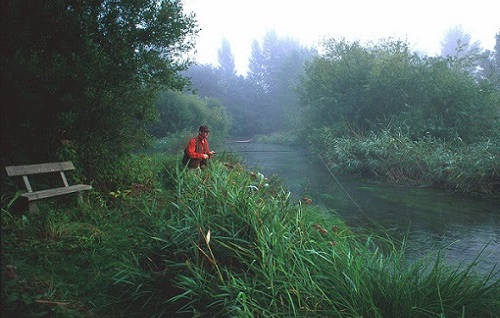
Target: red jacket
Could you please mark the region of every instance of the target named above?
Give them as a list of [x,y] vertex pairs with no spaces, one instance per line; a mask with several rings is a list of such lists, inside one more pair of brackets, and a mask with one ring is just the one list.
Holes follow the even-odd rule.
[[200,136],[196,136],[196,137],[190,139],[185,149],[185,153],[189,158],[194,159],[203,159],[203,154],[205,154],[209,155],[210,150],[208,142],[206,138],[202,139],[201,140]]

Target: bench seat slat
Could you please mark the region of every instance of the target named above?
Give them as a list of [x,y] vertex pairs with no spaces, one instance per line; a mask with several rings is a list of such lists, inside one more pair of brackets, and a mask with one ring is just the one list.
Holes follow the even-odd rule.
[[80,184],[74,185],[66,187],[62,187],[44,190],[26,193],[21,195],[26,198],[28,201],[32,201],[40,199],[52,197],[60,195],[92,189],[91,185]]
[[67,161],[65,162],[58,162],[28,165],[10,166],[5,167],[8,176],[22,176],[36,174],[56,172],[63,171],[74,170],[75,168],[71,161]]

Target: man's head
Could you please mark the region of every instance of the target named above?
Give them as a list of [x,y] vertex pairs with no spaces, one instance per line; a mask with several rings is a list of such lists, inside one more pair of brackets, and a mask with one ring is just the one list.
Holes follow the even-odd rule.
[[204,125],[202,125],[201,127],[200,125],[199,131],[199,135],[203,138],[207,138],[210,131],[209,130],[208,126]]

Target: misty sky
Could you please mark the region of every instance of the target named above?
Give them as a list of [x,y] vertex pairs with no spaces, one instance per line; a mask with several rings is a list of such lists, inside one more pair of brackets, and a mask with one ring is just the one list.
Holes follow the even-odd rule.
[[261,40],[267,30],[274,29],[279,36],[292,36],[305,45],[317,47],[321,40],[328,37],[343,38],[350,40],[375,41],[381,38],[392,37],[409,41],[413,49],[432,55],[439,53],[441,41],[446,32],[452,27],[459,25],[472,36],[472,41],[480,41],[483,48],[490,49],[494,47],[496,33],[500,31],[500,0],[486,0],[463,1],[459,0],[421,0],[417,1],[393,0],[347,0],[341,1],[327,0],[183,0],[185,12],[195,12],[201,29],[197,42],[196,60],[200,63],[217,64],[217,50],[220,46],[223,36],[230,41],[238,72],[242,74],[246,72],[252,39]]

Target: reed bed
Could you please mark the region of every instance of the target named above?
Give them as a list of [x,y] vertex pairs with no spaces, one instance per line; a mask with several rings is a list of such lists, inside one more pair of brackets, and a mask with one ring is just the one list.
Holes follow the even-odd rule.
[[313,141],[313,147],[315,152],[321,155],[328,161],[331,168],[343,173],[358,174],[382,179],[394,183],[430,185],[459,192],[473,192],[494,194],[498,195],[500,188],[500,139],[496,137],[471,144],[466,144],[459,140],[446,141],[430,137],[426,137],[414,140],[404,134],[391,132],[386,130],[376,134],[372,133],[366,136],[336,136],[333,130],[327,128],[318,131]]
[[[4,258],[17,267],[20,278],[9,280],[2,294],[5,311],[37,313],[57,310],[74,315],[157,317],[182,316],[291,317],[494,317],[500,311],[498,271],[486,277],[474,276],[473,265],[460,269],[449,268],[438,258],[425,258],[410,264],[405,259],[403,246],[379,237],[363,237],[350,231],[333,213],[293,200],[288,192],[278,183],[248,171],[238,164],[216,161],[203,171],[186,171],[169,159],[164,162],[161,178],[164,188],[157,191],[117,198],[105,208],[99,208],[92,202],[83,203],[79,213],[58,212],[48,206],[37,216],[16,217],[5,204],[2,210],[2,232],[9,231],[9,237],[4,243]],[[29,281],[53,282],[53,294],[41,293],[45,288]],[[36,300],[67,301],[66,305],[41,303]],[[44,234],[34,230],[38,225],[47,230]],[[71,243],[74,250],[67,251]]]

